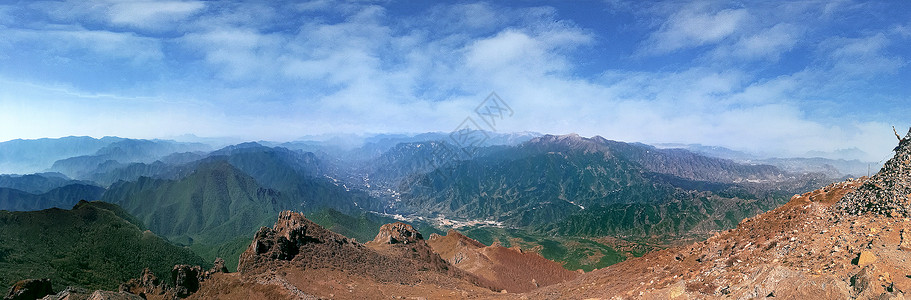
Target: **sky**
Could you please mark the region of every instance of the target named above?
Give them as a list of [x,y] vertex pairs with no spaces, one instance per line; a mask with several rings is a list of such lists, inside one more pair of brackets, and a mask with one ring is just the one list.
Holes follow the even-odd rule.
[[469,119],[480,122],[475,110],[494,92],[510,110],[486,130],[501,132],[575,133],[629,142],[662,143],[696,143],[782,156],[800,156],[809,153],[848,153],[867,161],[883,160],[896,143],[892,125],[903,135],[911,125],[911,2],[907,1],[507,1],[485,2],[461,1],[151,1],[80,0],[74,1],[44,1],[0,2],[0,141],[74,135],[164,138],[184,135],[281,141],[326,134],[451,132]]

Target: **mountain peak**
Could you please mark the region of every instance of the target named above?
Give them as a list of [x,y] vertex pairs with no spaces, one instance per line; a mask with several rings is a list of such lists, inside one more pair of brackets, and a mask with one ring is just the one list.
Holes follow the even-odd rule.
[[887,161],[879,172],[867,180],[855,192],[847,194],[838,203],[839,210],[850,215],[857,215],[865,213],[870,213],[898,217],[911,217],[911,129],[908,134],[900,140],[898,146],[892,150],[896,153],[894,157]]
[[569,133],[571,134],[557,135],[553,135],[549,134],[534,138],[530,141],[535,142],[542,142],[575,141],[582,141],[587,139],[575,133]]
[[254,149],[266,149],[270,148],[256,142],[245,142],[239,144],[227,146],[212,152],[210,155],[228,155],[233,153],[239,151]]
[[[300,212],[286,211],[281,211],[276,222],[272,228],[262,227],[255,235],[252,243],[241,255],[239,262],[238,271],[242,273],[249,273],[262,268],[270,266],[274,261],[292,261],[301,253],[307,253],[308,255],[299,260],[313,260],[326,258],[326,253],[343,253],[348,251],[352,248],[358,248],[354,243],[340,235],[329,231],[307,219]],[[324,245],[315,247],[313,244]]]
[[588,138],[583,137],[575,133],[560,135],[546,135],[539,137],[530,140],[527,144],[553,146],[565,147],[571,149],[583,150],[587,152],[609,152],[605,146],[606,139],[599,136]]

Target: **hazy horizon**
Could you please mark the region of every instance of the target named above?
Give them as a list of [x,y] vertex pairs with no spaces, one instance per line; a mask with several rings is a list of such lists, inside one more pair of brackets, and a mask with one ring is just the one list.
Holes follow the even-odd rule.
[[[201,143],[210,146],[215,150],[222,147],[252,142],[257,143],[265,143],[269,146],[285,143],[302,142],[314,142],[323,146],[332,146],[347,150],[358,148],[364,146],[369,142],[385,138],[410,138],[422,135],[435,134],[442,135],[444,140],[448,140],[450,132],[437,131],[417,133],[410,132],[392,133],[362,133],[340,134],[324,134],[312,136],[303,136],[296,138],[284,140],[253,139],[225,136],[221,137],[205,136],[198,136],[191,134],[146,138],[108,135],[102,136],[74,135],[55,137],[47,137],[32,139],[24,139],[20,138],[2,141],[0,143],[21,140],[58,139],[69,137],[87,137],[98,139],[109,137],[129,139],[163,140],[184,143]],[[874,160],[866,160],[865,157],[872,157],[858,148],[840,149],[829,151],[810,150],[804,153],[794,153],[790,154],[769,152],[753,151],[746,149],[731,148],[718,145],[711,145],[696,143],[649,143],[633,140],[621,140],[599,135],[586,136],[579,135],[584,138],[593,138],[597,136],[610,140],[628,143],[639,143],[651,145],[660,148],[674,148],[703,147],[722,148],[717,150],[738,152],[754,159],[783,158],[821,158],[839,160],[856,160],[864,162],[881,163],[891,156],[891,151],[882,158]],[[487,135],[533,135],[537,136],[552,135],[567,135],[578,134],[573,132],[567,133],[513,132],[494,132],[488,131]]]
[[[856,149],[863,153],[861,160],[878,161],[894,147],[893,125],[903,136],[909,126],[911,83],[908,61],[911,51],[911,2],[801,1],[732,4],[726,1],[590,1],[568,2],[528,1],[488,2],[332,1],[250,3],[230,1],[127,1],[46,1],[0,6],[0,140],[71,136],[115,136],[144,139],[178,137],[184,134],[254,140],[290,141],[307,135],[338,134],[450,132],[471,119],[481,129],[503,132],[575,133],[628,142],[699,144],[788,157]],[[509,109],[494,125],[482,122],[476,111],[493,91]]]

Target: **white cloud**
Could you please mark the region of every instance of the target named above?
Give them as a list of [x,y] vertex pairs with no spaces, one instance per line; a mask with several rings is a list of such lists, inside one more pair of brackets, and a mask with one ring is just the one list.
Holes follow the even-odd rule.
[[64,22],[87,27],[102,24],[107,24],[119,31],[125,29],[143,31],[157,32],[174,30],[188,18],[202,11],[206,5],[203,1],[147,1],[97,0],[84,1],[80,0],[68,0],[66,1],[37,1],[29,3],[28,7],[39,11],[55,22]]
[[44,30],[14,29],[8,29],[0,28],[0,32],[6,41],[7,47],[11,47],[23,45],[30,45],[32,51],[43,51],[54,55],[56,59],[74,59],[82,55],[80,51],[90,51],[95,56],[106,58],[126,59],[137,64],[163,58],[160,41],[154,39],[141,37],[131,33],[123,33],[99,30],[87,30],[76,27],[65,28]]
[[892,32],[899,35],[904,38],[908,38],[911,37],[911,25],[905,25],[901,24],[893,27]]
[[823,41],[820,45],[820,50],[830,65],[833,73],[842,76],[870,75],[888,73],[892,73],[907,64],[907,61],[899,57],[887,54],[885,49],[891,41],[882,32],[865,37],[857,38],[834,37]]
[[483,69],[486,71],[510,67],[521,68],[531,67],[536,69],[541,68],[545,70],[551,70],[560,67],[556,66],[532,66],[541,62],[547,63],[543,59],[546,53],[539,41],[536,40],[523,33],[510,30],[506,30],[491,38],[477,41],[470,46],[466,55],[466,61],[470,66]]
[[278,66],[276,59],[282,43],[282,38],[277,36],[262,34],[250,29],[240,28],[224,28],[218,30],[206,32],[187,34],[180,39],[186,45],[200,50],[204,53],[205,61],[215,67],[219,78],[233,81],[240,80],[252,80],[258,78],[269,78]]
[[715,43],[719,42],[737,31],[748,15],[747,9],[728,9],[714,10],[704,3],[694,3],[683,8],[667,18],[657,31],[653,33],[645,43],[643,50],[646,53],[662,54],[677,50]]
[[780,58],[781,54],[793,48],[797,43],[803,33],[798,27],[790,24],[780,23],[754,34],[742,37],[734,44],[730,47],[719,48],[720,51],[730,51],[721,55],[720,59],[729,58],[759,59],[764,58],[772,61],[776,61]]
[[205,6],[204,2],[196,1],[131,1],[129,2],[120,2],[112,3],[108,9],[108,15],[109,19],[112,24],[121,25],[146,29],[157,29],[163,27],[171,27],[176,22],[183,20],[192,15],[202,10]]

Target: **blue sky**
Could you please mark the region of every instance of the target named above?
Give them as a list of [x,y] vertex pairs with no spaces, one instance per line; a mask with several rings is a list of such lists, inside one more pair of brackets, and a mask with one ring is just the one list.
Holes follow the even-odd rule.
[[610,139],[654,143],[699,143],[781,155],[856,148],[867,153],[862,159],[881,160],[896,142],[891,125],[903,133],[910,125],[911,1],[794,1],[510,1],[506,2],[352,1],[29,1],[0,7],[0,140],[78,135],[153,138],[186,134],[279,140],[329,133],[378,133],[448,131],[455,129],[494,90],[515,112],[497,124],[498,132],[578,133],[584,136],[600,135]]

